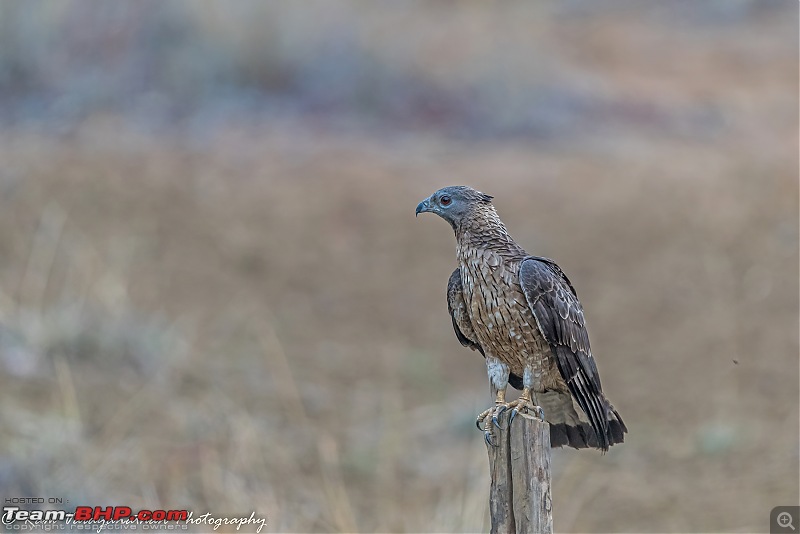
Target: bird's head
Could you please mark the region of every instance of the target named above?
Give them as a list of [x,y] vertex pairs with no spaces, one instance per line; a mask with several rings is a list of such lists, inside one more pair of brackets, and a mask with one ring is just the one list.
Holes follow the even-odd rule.
[[461,221],[471,215],[477,209],[491,205],[492,197],[467,186],[449,186],[439,190],[418,204],[415,215],[426,212],[435,213],[448,222],[454,229],[458,228]]

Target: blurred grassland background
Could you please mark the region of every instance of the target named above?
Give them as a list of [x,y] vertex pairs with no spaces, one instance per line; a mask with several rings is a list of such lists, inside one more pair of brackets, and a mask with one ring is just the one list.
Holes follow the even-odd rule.
[[772,506],[798,503],[798,5],[791,1],[363,2],[320,2],[1,2],[0,19],[0,497],[57,496],[79,503],[264,515],[270,531],[341,531],[477,532],[487,529],[488,468],[481,434],[473,426],[474,416],[490,402],[482,357],[458,345],[447,316],[444,289],[455,263],[452,231],[435,217],[412,217],[415,204],[441,186],[464,183],[490,193],[513,235],[532,253],[554,257],[570,275],[583,301],[604,388],[631,428],[626,443],[608,452],[554,450],[555,530],[565,532],[766,532]]

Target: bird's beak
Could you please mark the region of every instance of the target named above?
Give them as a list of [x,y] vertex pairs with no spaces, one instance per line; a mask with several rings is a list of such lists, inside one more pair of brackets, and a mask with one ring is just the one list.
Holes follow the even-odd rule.
[[428,212],[432,211],[430,202],[430,198],[426,198],[426,199],[419,203],[416,208],[415,217],[424,212]]

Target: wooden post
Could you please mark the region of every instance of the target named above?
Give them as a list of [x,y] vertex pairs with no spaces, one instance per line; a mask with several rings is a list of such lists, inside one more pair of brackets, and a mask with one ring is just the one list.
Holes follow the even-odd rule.
[[490,500],[491,534],[552,534],[551,471],[550,460],[551,456],[549,426],[546,422],[540,421],[538,417],[522,414],[516,416],[510,429],[508,423],[510,413],[505,411],[499,421],[502,428],[493,428],[495,447],[488,447],[488,451],[491,479]]

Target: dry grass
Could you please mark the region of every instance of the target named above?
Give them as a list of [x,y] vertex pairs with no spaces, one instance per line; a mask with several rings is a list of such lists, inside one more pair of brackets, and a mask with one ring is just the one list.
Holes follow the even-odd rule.
[[[486,530],[487,464],[481,436],[473,427],[473,417],[490,400],[481,358],[456,343],[446,312],[443,289],[454,264],[452,234],[441,221],[411,215],[416,203],[440,186],[464,182],[492,194],[511,231],[530,252],[555,257],[570,275],[584,303],[605,389],[630,428],[629,440],[609,453],[555,451],[555,528],[575,532],[764,531],[771,507],[798,501],[798,230],[796,57],[756,21],[704,40],[690,26],[677,42],[666,28],[637,19],[592,14],[543,29],[560,59],[602,81],[610,102],[635,102],[603,111],[619,120],[601,128],[592,123],[607,115],[581,114],[582,135],[556,139],[455,140],[432,132],[339,131],[305,120],[275,120],[256,128],[233,125],[190,137],[174,131],[150,135],[113,116],[95,116],[63,136],[20,127],[0,133],[0,428],[0,495],[64,496],[72,502],[266,514],[271,531],[475,531]],[[656,65],[647,61],[667,41],[672,49]],[[708,103],[719,115],[713,120],[694,115]]]

